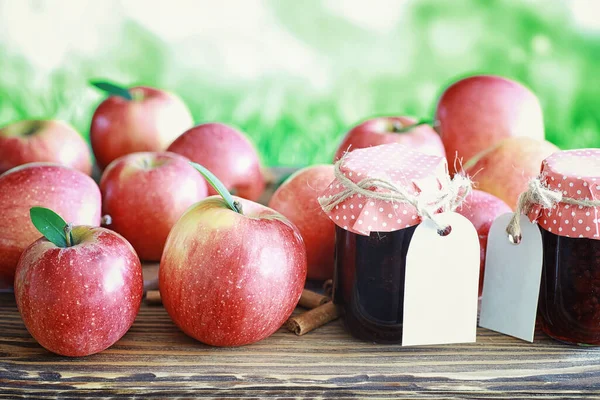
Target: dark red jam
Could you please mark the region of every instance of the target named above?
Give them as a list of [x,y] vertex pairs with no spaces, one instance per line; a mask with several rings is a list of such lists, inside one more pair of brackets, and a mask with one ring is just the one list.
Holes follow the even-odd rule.
[[335,274],[334,279],[334,302],[343,308],[345,325],[352,335],[361,339],[381,343],[401,343],[402,333],[406,256],[411,239],[417,225],[392,232],[373,232],[368,236],[358,235],[336,226]]
[[557,235],[540,228],[542,234],[544,253],[538,312],[542,329],[546,334],[555,339],[572,344],[587,345],[600,345],[600,240],[584,238],[571,238]]

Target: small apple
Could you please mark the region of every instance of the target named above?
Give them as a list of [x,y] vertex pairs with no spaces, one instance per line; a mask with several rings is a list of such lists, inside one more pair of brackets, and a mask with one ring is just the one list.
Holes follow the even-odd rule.
[[55,164],[43,163],[31,163],[11,169],[0,176],[0,242],[0,281],[12,285],[14,280],[14,272],[19,258],[24,249],[41,236],[32,224],[29,218],[29,208],[36,206],[40,206],[53,209],[75,224],[96,226],[100,224],[101,214],[101,196],[99,188],[90,177],[76,170]]
[[485,75],[470,77],[457,81],[446,89],[438,100],[436,112],[436,119],[439,125],[438,129],[446,150],[446,155],[450,165],[455,165],[456,159],[466,162],[478,153],[506,138],[513,137],[528,137],[540,140],[544,140],[544,125],[541,107],[535,94],[519,83],[503,77]]
[[6,126],[0,129],[0,174],[8,170],[21,165],[34,162],[50,162],[74,168],[88,175],[92,172],[91,152],[84,139],[71,126],[64,122],[55,120],[24,120]]
[[539,174],[542,161],[550,155],[559,150],[557,146],[547,141],[523,137],[512,137],[501,141],[488,149],[481,152],[475,156],[464,165],[465,172],[473,179],[478,189],[492,194],[499,198],[515,210],[517,205],[519,195],[528,189],[528,182]]
[[[168,151],[180,154],[197,163],[201,164],[211,171],[225,186],[229,191],[233,191],[240,197],[255,201],[259,198],[265,188],[265,179],[261,170],[259,155],[250,141],[239,131],[227,125],[219,123],[207,123],[191,128],[180,136],[169,146]],[[209,194],[213,196],[217,192],[209,186]]]
[[319,280],[333,279],[335,235],[335,225],[322,210],[317,200],[318,196],[325,190],[334,179],[334,165],[315,165],[299,170],[288,178],[276,191],[269,202],[268,206],[288,218],[298,229],[306,246],[308,265],[307,279]]
[[498,216],[511,212],[511,209],[505,202],[491,194],[478,190],[473,190],[466,198],[456,211],[458,213],[469,219],[476,229],[478,233],[480,244],[480,257],[479,294],[481,297],[483,283],[485,259],[489,230],[492,223]]
[[142,86],[125,89],[100,81],[96,86],[113,94],[100,104],[93,114],[90,131],[90,139],[93,151],[100,169],[104,169],[109,163],[119,157],[133,152],[156,151],[164,151],[180,134],[193,125],[193,119],[187,107],[179,97],[172,93],[154,88]]
[[401,143],[406,145],[425,154],[445,157],[445,150],[439,135],[433,128],[424,122],[420,122],[413,118],[404,116],[398,117],[381,117],[368,120],[354,127],[346,134],[338,148],[335,155],[334,161],[338,160],[347,152],[362,148],[392,143]]
[[15,281],[15,295],[18,309],[28,331],[40,345],[52,352],[66,356],[85,356],[102,351],[114,344],[129,330],[139,310],[143,293],[143,284],[141,264],[132,246],[119,234],[101,227],[79,226],[72,227],[50,210],[42,208],[31,208],[31,219],[45,237],[38,239],[23,252],[17,267]]
[[299,300],[305,283],[307,265],[306,250],[301,236],[296,227],[280,214],[269,208],[254,202],[230,195],[222,184],[202,166],[195,165],[223,197],[212,196],[192,206],[179,220],[170,232],[159,268],[159,287],[163,304],[174,323],[188,335],[204,343],[215,346],[238,346],[256,342],[269,336],[282,326],[293,311]]
[[189,206],[207,197],[207,187],[204,180],[189,163],[185,157],[172,153],[164,152],[160,153],[140,152],[121,157],[114,161],[105,169],[100,182],[102,197],[103,215],[110,215],[111,222],[109,228],[123,235],[132,245],[141,259],[151,261],[159,261],[168,235],[172,227]]

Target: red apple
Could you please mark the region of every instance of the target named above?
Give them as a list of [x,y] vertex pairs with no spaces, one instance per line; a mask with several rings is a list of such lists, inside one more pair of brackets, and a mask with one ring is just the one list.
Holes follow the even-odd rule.
[[514,81],[498,76],[474,76],[457,81],[447,88],[438,100],[436,117],[449,164],[454,166],[456,159],[466,162],[478,153],[506,138],[513,137],[528,137],[540,140],[544,140],[544,126],[542,112],[538,99],[529,89]]
[[228,207],[223,199],[214,195],[191,207],[174,226],[168,238],[159,269],[159,285],[162,301],[173,322],[188,335],[206,344],[217,346],[236,346],[254,343],[267,337],[279,329],[291,314],[299,300],[305,283],[307,263],[305,247],[298,230],[283,216],[271,209],[251,201],[235,198],[242,206],[244,214],[239,214]]
[[95,111],[91,122],[90,135],[91,144],[99,166],[102,170],[111,162],[119,157],[133,152],[154,151],[164,151],[180,134],[193,125],[193,119],[186,105],[174,94],[158,89],[147,87],[135,87],[128,90],[134,100],[130,100],[117,96],[111,96],[104,100]]
[[99,352],[109,347],[117,341],[129,330],[138,312],[143,294],[143,284],[141,264],[133,248],[122,236],[105,228],[84,226],[77,226],[72,231],[73,243],[68,247],[62,248],[41,237],[24,251],[17,266],[15,282],[15,295],[18,309],[27,329],[37,342],[49,351],[66,356],[84,356]]
[[500,215],[511,212],[511,208],[502,200],[488,193],[478,190],[473,190],[467,197],[461,206],[455,211],[469,219],[476,229],[478,233],[480,244],[480,266],[479,295],[481,296],[483,284],[484,271],[486,250],[489,230],[493,221]]
[[550,155],[560,149],[550,142],[523,137],[506,138],[488,149],[476,155],[464,165],[465,172],[473,178],[477,188],[494,195],[502,200],[515,211],[519,195],[528,189],[528,182],[539,174],[542,161]]
[[103,173],[100,183],[102,198],[103,213],[111,216],[110,228],[124,236],[132,245],[142,260],[159,261],[168,235],[172,227],[189,206],[207,197],[207,184],[185,157],[172,153],[165,152],[161,153],[140,152],[121,157],[111,163]]
[[10,170],[0,176],[0,243],[0,281],[12,285],[14,280],[14,273],[19,258],[24,249],[41,236],[37,230],[32,224],[29,217],[29,209],[34,206],[40,206],[52,209],[59,213],[70,223],[81,225],[99,225],[101,216],[101,197],[99,188],[90,177],[76,170],[55,164],[41,163],[30,163]]
[[76,169],[88,175],[92,172],[91,154],[88,146],[85,141],[71,126],[64,122],[53,120],[24,120],[6,126],[0,129],[0,174],[19,165],[35,162],[52,162]]
[[299,170],[287,179],[277,190],[273,195],[268,206],[284,215],[298,228],[306,246],[308,265],[307,279],[324,280],[333,278],[335,234],[335,225],[322,210],[317,200],[318,196],[325,190],[334,179],[334,165],[316,165]]
[[[264,190],[265,182],[262,172],[258,153],[250,141],[239,131],[229,126],[219,123],[207,123],[191,128],[180,136],[169,146],[168,151],[180,154],[210,170],[225,186],[229,190],[241,197],[254,201],[258,199]],[[209,186],[209,194],[216,194],[213,188]]]
[[[392,143],[400,143],[426,154],[445,157],[445,150],[439,135],[432,127],[426,124],[417,125],[417,120],[410,117],[403,116],[399,117],[381,117],[368,120],[352,128],[344,137],[336,152],[334,160],[336,161],[342,157],[345,152],[368,147]],[[409,128],[412,124],[415,127]]]

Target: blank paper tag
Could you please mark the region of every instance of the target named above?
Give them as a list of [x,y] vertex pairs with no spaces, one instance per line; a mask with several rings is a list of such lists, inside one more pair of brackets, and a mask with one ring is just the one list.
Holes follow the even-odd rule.
[[534,335],[538,299],[541,276],[543,252],[541,234],[536,224],[531,223],[526,216],[521,215],[520,220],[522,235],[521,241],[517,246],[509,241],[506,228],[513,214],[504,214],[497,218],[491,226],[488,237],[486,261],[479,326],[532,342]]
[[478,235],[470,221],[457,213],[449,212],[436,215],[436,221],[441,224],[449,224],[452,229],[448,236],[440,236],[433,221],[425,220],[417,227],[412,237],[407,255],[406,265],[402,346],[417,345],[474,342],[476,338],[480,255]]

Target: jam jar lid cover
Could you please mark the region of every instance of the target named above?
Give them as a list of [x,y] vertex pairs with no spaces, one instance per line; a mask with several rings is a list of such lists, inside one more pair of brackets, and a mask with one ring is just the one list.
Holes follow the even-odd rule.
[[[445,183],[450,181],[446,159],[438,156],[426,155],[401,144],[394,143],[358,149],[348,153],[338,162],[340,173],[356,184],[367,178],[381,179],[403,189],[410,194],[434,199],[440,196],[440,192],[445,189]],[[329,210],[323,206],[324,211],[335,224],[344,229],[357,234],[368,235],[372,232],[390,232],[413,226],[421,222],[421,218],[413,205],[405,202],[368,198],[360,194],[353,194]],[[319,200],[330,199],[345,190],[345,186],[336,178],[322,194]],[[375,193],[387,192],[389,190],[379,187],[371,188]]]
[[[555,152],[543,161],[539,178],[542,184],[548,189],[562,193],[563,198],[568,198],[576,200],[585,200],[600,201],[600,149],[580,149]],[[542,228],[559,236],[578,238],[587,238],[600,240],[600,206],[587,206],[567,204],[563,202],[559,202],[550,209],[546,209],[538,204],[533,205],[528,214],[530,221],[537,221]]]

